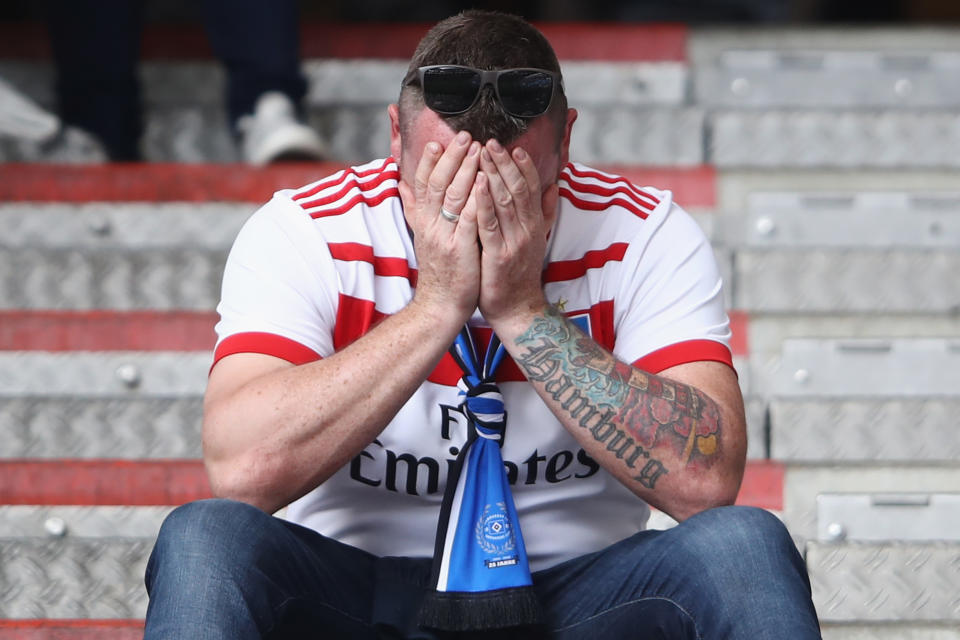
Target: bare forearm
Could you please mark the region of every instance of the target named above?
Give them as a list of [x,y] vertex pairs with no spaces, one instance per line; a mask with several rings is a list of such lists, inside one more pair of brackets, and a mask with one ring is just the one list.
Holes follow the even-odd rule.
[[271,513],[318,486],[364,448],[377,436],[432,370],[442,356],[460,325],[456,321],[439,317],[412,305],[387,319],[349,347],[325,359],[297,367],[282,367],[254,378],[240,386],[220,393],[212,386],[206,398],[204,425],[204,456],[215,494],[249,502]]
[[725,410],[709,396],[694,387],[659,376],[651,375],[619,361],[551,307],[525,321],[506,324],[496,329],[523,372],[564,426],[574,435],[592,457],[637,495],[680,520],[703,509],[734,500],[742,471],[742,452],[735,434],[729,434]]

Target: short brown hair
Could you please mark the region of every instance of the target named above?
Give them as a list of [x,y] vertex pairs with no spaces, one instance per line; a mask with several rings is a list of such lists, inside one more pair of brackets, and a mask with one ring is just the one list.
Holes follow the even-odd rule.
[[[560,72],[559,62],[550,44],[538,30],[520,17],[505,13],[479,10],[468,10],[437,23],[421,40],[410,62],[401,90],[399,104],[401,129],[405,131],[411,117],[423,107],[422,91],[416,81],[418,67],[442,64],[461,65],[487,70],[528,67]],[[441,116],[454,131],[467,130],[475,140],[484,141],[493,138],[506,145],[525,133],[531,120],[512,116],[506,113],[495,97],[492,87],[483,87],[480,98],[470,110],[462,114]],[[565,121],[567,102],[561,81],[556,88],[550,108],[545,115],[554,119],[561,135]]]

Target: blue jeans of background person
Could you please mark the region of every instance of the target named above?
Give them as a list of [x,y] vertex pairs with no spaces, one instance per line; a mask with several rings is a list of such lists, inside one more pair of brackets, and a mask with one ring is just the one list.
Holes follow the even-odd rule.
[[[165,520],[147,569],[146,580],[150,596],[145,640],[162,638],[227,639],[262,638],[442,638],[416,628],[415,619],[423,589],[430,575],[430,559],[380,558],[266,514],[250,506],[226,500],[209,500],[181,506]],[[598,552],[591,553],[534,574],[535,587],[545,610],[547,637],[565,639],[628,638],[715,639],[820,638],[805,566],[784,526],[764,510],[744,507],[725,507],[704,512],[667,531],[644,531]],[[516,637],[533,637],[529,631]]]

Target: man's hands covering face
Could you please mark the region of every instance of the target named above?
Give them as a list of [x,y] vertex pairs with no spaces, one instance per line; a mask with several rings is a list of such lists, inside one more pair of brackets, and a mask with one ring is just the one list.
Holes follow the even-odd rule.
[[510,152],[494,140],[490,140],[480,154],[480,169],[474,187],[478,233],[482,247],[479,309],[490,324],[520,312],[538,310],[544,303],[541,279],[547,236],[557,202],[558,188],[554,182],[542,194],[538,171],[530,155],[519,146]]
[[[419,268],[417,296],[458,310],[465,321],[477,306],[490,324],[516,314],[537,309],[544,304],[541,277],[547,235],[557,203],[558,187],[554,183],[542,192],[538,171],[530,155],[520,147],[509,151],[493,140],[482,146],[461,131],[444,150],[436,141],[426,144],[411,187],[401,180],[400,187],[408,222],[413,228]],[[460,216],[454,223],[440,214],[442,209]]]

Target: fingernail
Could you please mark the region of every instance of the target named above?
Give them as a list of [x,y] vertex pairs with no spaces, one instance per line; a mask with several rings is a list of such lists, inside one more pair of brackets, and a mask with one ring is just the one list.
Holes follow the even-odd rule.
[[513,156],[518,161],[522,161],[526,159],[527,155],[525,151],[522,148],[518,147],[514,149]]
[[426,146],[426,150],[431,154],[435,154],[439,153],[441,149],[439,143],[433,142],[429,142]]
[[458,144],[462,145],[466,145],[470,141],[471,137],[469,133],[465,131],[460,131],[456,136],[456,140]]
[[498,153],[504,150],[500,143],[496,139],[492,139],[487,143],[491,150]]

